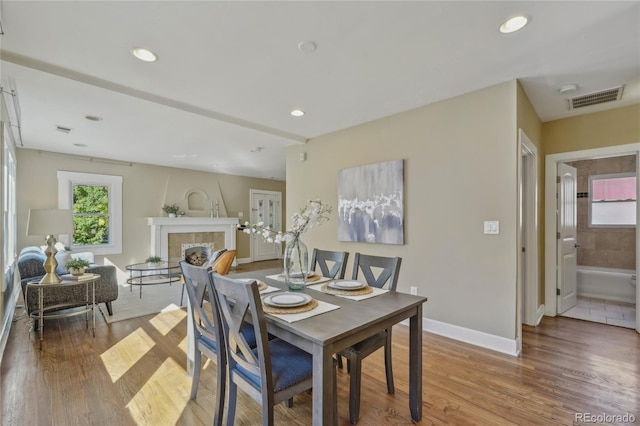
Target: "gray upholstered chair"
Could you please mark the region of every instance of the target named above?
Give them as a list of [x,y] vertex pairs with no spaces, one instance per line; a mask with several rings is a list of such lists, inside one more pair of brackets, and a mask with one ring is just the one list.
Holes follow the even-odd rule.
[[[385,368],[388,394],[393,394],[395,389],[393,380],[391,342],[392,336],[391,327],[349,347],[337,354],[347,358],[347,366],[350,373],[350,393],[349,404],[350,420],[354,425],[359,419],[361,379],[361,365],[363,359],[380,348],[385,347]],[[395,291],[397,284],[401,262],[401,258],[397,257],[392,258],[366,255],[355,253],[352,279],[357,279],[360,271],[369,286],[380,288],[386,287],[389,291]]]
[[345,274],[349,252],[327,251],[314,248],[311,260],[311,266],[310,270],[315,270],[323,275],[321,276],[337,279],[343,279]]
[[[227,352],[229,395],[227,425],[233,425],[234,421],[238,386],[263,406],[263,425],[273,425],[274,421],[273,406],[281,402],[290,400],[294,396],[312,387],[312,374],[313,368],[312,355],[280,339],[269,340],[266,328],[266,322],[256,281],[247,282],[220,275],[211,271],[219,311]],[[241,332],[245,319],[249,320],[254,329],[257,346],[253,348],[248,341],[245,334]],[[334,396],[336,393],[335,370],[334,370]],[[337,412],[334,408],[334,422],[337,423]]]

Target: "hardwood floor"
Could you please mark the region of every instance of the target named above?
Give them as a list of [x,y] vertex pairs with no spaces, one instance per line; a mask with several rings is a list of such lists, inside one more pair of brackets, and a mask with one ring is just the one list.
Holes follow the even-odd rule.
[[[95,340],[81,317],[47,321],[43,350],[39,351],[35,333],[27,334],[25,318],[13,324],[1,369],[1,425],[211,425],[216,365],[207,362],[201,378],[197,401],[189,401],[190,379],[186,373],[186,312],[179,310],[110,324],[98,316]],[[524,327],[522,357],[513,357],[430,334],[424,333],[423,425],[534,425],[574,425],[575,413],[618,415],[632,414],[640,424],[640,336],[633,330],[559,317],[545,318],[540,327]],[[396,394],[386,394],[382,350],[367,358],[363,363],[362,394],[360,425],[412,425],[408,409],[408,328],[397,325],[394,329],[394,371]],[[300,394],[291,410],[280,404],[275,411],[276,425],[311,425],[311,394]],[[261,422],[261,407],[240,391],[236,421],[237,425],[255,425]],[[338,370],[339,424],[348,425],[348,375],[345,370]]]

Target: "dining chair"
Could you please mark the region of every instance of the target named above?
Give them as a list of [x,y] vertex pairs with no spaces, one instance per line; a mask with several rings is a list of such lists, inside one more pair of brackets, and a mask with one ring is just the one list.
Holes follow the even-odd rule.
[[[312,355],[278,338],[269,340],[266,328],[266,321],[256,281],[247,282],[220,275],[212,271],[211,275],[217,300],[216,308],[218,308],[225,342],[228,366],[229,394],[227,417],[227,425],[234,425],[238,387],[263,406],[263,425],[273,425],[274,421],[273,409],[276,404],[289,400],[294,396],[312,387],[312,378],[313,364]],[[257,347],[252,348],[243,333],[239,332],[241,324],[251,323],[254,329]],[[334,423],[337,423],[337,397],[334,401]],[[334,396],[337,391],[334,365],[333,378]]]
[[[216,325],[221,322],[216,318],[217,310],[212,308],[215,301],[214,291],[210,276],[206,268],[189,264],[185,261],[181,261],[180,265],[185,282],[182,290],[186,289],[188,299],[191,306],[191,316],[187,319],[194,330],[194,338],[195,346],[193,375],[190,399],[196,399],[201,369],[201,360],[203,352],[210,359],[216,362],[217,368],[216,398],[214,410],[214,425],[222,425],[222,412],[224,405],[226,382],[226,352],[224,346],[224,340],[221,328]],[[206,298],[209,302],[207,306],[204,302]]]
[[[391,349],[392,329],[388,328],[343,350],[338,353],[339,365],[341,367],[341,355],[347,359],[347,368],[350,374],[350,386],[349,409],[351,423],[356,424],[359,417],[360,401],[362,360],[366,357],[380,348],[385,347],[385,365],[387,388],[389,394],[395,393],[392,368],[392,354]],[[366,255],[355,253],[352,279],[356,280],[360,272],[369,286],[380,288],[386,287],[389,291],[395,291],[402,259],[398,257],[386,257]]]
[[314,248],[311,260],[311,266],[310,270],[315,270],[317,265],[322,276],[337,279],[343,279],[345,274],[349,253],[347,252],[330,251]]

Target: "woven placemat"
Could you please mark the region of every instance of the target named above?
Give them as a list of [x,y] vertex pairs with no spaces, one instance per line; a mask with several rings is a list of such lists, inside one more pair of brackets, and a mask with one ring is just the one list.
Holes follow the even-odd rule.
[[268,285],[262,281],[256,280],[258,285],[258,290],[261,291],[267,289]]
[[265,313],[276,314],[293,314],[305,312],[309,311],[313,309],[318,306],[318,302],[316,299],[312,299],[310,302],[304,305],[296,307],[274,307],[263,303],[263,310]]
[[[322,277],[318,274],[313,274],[315,275],[308,276],[306,280],[308,282],[306,283],[313,282],[320,280]],[[286,279],[284,274],[279,274],[278,276],[278,280],[285,281],[285,279]]]
[[369,294],[373,292],[373,288],[367,285],[363,288],[355,290],[341,290],[333,288],[328,286],[328,284],[322,284],[321,291],[329,294],[349,296],[353,296]]

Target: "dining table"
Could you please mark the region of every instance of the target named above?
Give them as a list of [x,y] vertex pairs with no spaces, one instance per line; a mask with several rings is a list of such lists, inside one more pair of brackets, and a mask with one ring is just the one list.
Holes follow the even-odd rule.
[[[409,411],[413,420],[420,421],[422,416],[422,304],[427,301],[426,297],[395,291],[377,293],[374,297],[358,300],[322,292],[311,281],[303,291],[324,305],[333,305],[333,309],[304,319],[290,322],[282,319],[282,315],[265,314],[268,332],[311,354],[313,358],[312,425],[325,425],[334,424],[333,407],[334,395],[333,380],[334,354],[369,337],[405,320],[409,319]],[[288,291],[284,280],[274,278],[283,273],[281,268],[272,269],[233,274],[233,278],[249,278],[258,280],[267,284],[271,291]],[[188,372],[193,368],[188,358]]]

